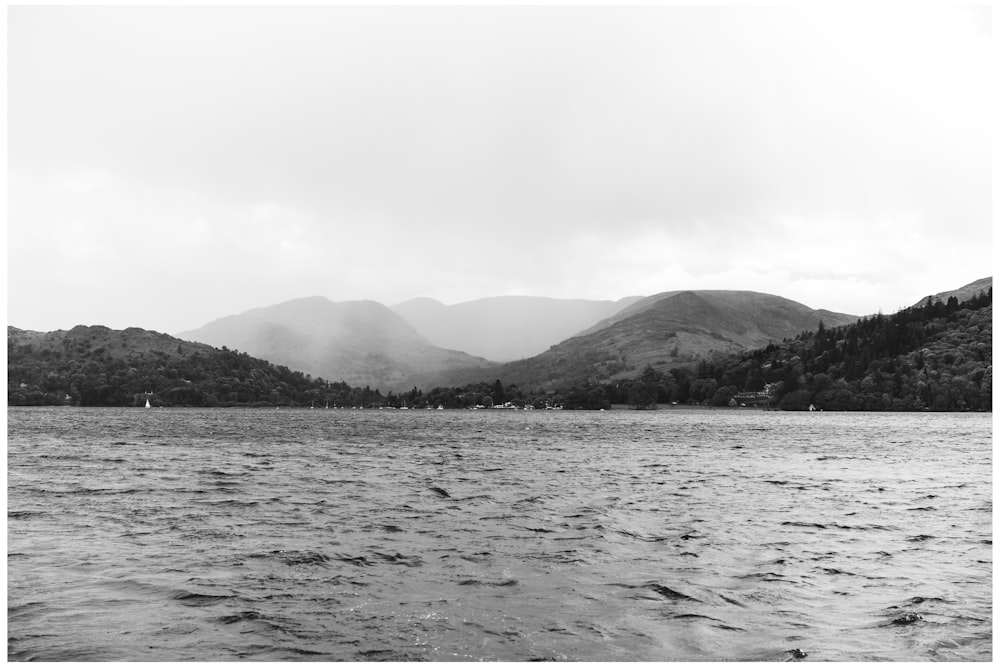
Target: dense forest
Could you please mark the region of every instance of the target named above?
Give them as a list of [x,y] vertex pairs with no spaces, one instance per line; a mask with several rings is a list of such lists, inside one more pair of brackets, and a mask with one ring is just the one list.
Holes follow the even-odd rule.
[[379,390],[311,377],[226,348],[218,349],[139,329],[113,331],[104,327],[76,327],[68,332],[34,333],[8,327],[8,405],[142,406],[148,400],[153,406],[254,406],[428,408],[514,407],[596,409],[620,405],[643,409],[662,404],[725,406],[764,406],[792,410],[815,408],[825,410],[992,410],[992,289],[967,300],[930,301],[887,316],[880,314],[843,326],[802,333],[793,339],[737,355],[718,355],[668,369],[648,367],[635,378],[611,383],[586,382],[562,390],[530,391],[497,380],[456,387],[383,394]]

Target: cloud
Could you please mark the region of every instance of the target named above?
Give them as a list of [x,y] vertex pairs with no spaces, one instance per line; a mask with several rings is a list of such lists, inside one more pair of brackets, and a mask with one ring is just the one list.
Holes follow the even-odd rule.
[[[609,298],[687,287],[756,288],[855,313],[899,306],[892,295],[947,289],[987,274],[990,260],[993,82],[989,13],[973,7],[669,6],[611,7],[13,7],[9,19],[10,312],[12,317],[71,325],[81,317],[179,330],[218,316],[307,294],[394,302],[425,294],[450,302],[503,293]],[[70,300],[60,289],[68,274],[83,293]],[[111,289],[123,297],[115,309],[102,307]],[[39,264],[63,278],[36,279]]]

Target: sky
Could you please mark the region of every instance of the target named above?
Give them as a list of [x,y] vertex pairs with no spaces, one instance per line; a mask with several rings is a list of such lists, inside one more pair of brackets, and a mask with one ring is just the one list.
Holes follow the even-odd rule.
[[992,274],[992,122],[997,74],[991,5],[847,3],[837,7],[790,3],[776,5],[439,6],[7,6],[7,300],[9,325],[41,332],[95,324],[179,333],[224,316],[301,297],[320,295],[335,301],[373,299],[389,306],[418,296],[449,304],[502,294],[609,300],[681,289],[740,289],[776,294],[819,308],[859,315],[889,312]]

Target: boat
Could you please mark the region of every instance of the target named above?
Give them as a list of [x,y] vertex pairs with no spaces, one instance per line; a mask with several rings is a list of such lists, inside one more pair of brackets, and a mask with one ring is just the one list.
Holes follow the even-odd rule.
[[151,408],[151,405],[149,400],[148,397],[147,397],[145,405],[145,408]]

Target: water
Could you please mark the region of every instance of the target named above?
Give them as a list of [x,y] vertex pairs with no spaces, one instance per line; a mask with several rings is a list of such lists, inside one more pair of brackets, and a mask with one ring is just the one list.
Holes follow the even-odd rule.
[[12,408],[8,409],[8,660],[328,660],[459,661],[918,660],[989,661],[992,657],[992,547],[991,414],[851,414],[669,409],[656,412],[239,410]]

